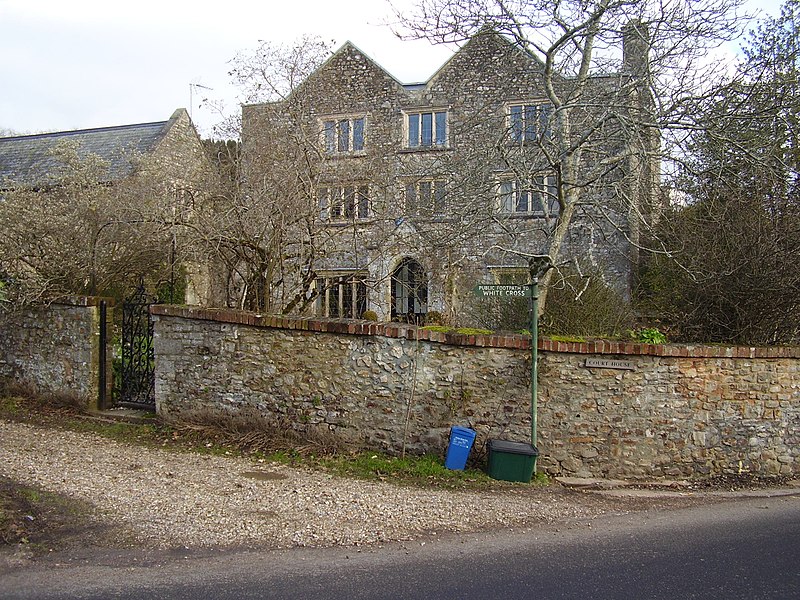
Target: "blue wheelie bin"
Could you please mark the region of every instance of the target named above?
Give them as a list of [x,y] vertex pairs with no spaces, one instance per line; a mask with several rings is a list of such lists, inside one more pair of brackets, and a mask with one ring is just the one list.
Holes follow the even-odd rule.
[[464,470],[467,460],[476,436],[476,431],[465,427],[451,426],[450,438],[445,461],[445,468],[453,470]]

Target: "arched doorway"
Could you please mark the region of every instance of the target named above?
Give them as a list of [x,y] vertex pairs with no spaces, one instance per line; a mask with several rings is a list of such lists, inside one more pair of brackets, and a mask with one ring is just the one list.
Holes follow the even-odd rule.
[[427,281],[423,267],[415,260],[407,257],[402,260],[392,274],[391,281],[391,316],[393,321],[420,322],[427,312],[428,293],[427,288]]

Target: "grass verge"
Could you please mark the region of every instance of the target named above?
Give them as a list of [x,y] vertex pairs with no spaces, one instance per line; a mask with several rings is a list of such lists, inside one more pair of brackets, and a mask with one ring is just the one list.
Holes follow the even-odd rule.
[[[412,486],[454,489],[499,489],[520,485],[490,479],[478,466],[481,457],[478,452],[464,471],[455,471],[444,468],[442,457],[431,455],[398,457],[348,446],[331,433],[308,426],[299,430],[284,422],[266,422],[260,413],[244,411],[229,415],[201,411],[165,421],[157,417],[147,423],[118,422],[90,417],[73,406],[52,405],[32,397],[17,395],[0,397],[0,418],[37,425],[99,435],[123,443],[182,452],[234,456],[244,456],[287,464],[298,468],[319,469],[336,475]],[[549,481],[542,474],[532,483],[544,486]]]

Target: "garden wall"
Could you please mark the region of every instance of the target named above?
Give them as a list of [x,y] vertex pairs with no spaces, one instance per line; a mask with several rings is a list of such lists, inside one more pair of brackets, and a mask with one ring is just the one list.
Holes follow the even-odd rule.
[[[160,306],[151,307],[155,319],[156,395],[158,410],[168,415],[201,408],[223,411],[251,408],[299,427],[321,427],[363,446],[382,450],[444,453],[451,424],[474,427],[478,454],[489,437],[525,441],[530,437],[530,349],[527,337],[515,335],[462,335],[437,332],[404,325],[341,320],[270,317],[235,311]],[[704,475],[745,471],[764,475],[788,475],[800,472],[800,348],[757,348],[629,344],[613,342],[564,343],[540,339],[539,467],[553,474],[613,477]]]
[[69,394],[83,400],[88,407],[96,408],[101,400],[100,353],[100,303],[104,299],[81,297],[75,297],[47,306],[23,307],[7,312],[0,312],[0,381],[12,382],[31,387],[33,392],[45,394]]

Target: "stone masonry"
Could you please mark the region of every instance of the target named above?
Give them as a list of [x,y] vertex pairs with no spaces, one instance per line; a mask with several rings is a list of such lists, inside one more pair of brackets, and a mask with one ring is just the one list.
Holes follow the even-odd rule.
[[[524,199],[501,190],[533,190],[554,204],[554,192],[544,182],[556,182],[556,175],[544,152],[553,152],[544,121],[555,118],[545,95],[541,64],[501,35],[485,30],[471,39],[424,84],[402,84],[351,43],[346,43],[284,101],[243,106],[243,150],[245,178],[252,196],[270,198],[275,187],[282,190],[283,211],[299,216],[300,227],[290,237],[314,246],[314,261],[281,270],[280,287],[289,298],[314,292],[327,298],[308,307],[320,316],[359,317],[364,307],[375,312],[381,320],[421,320],[428,310],[442,312],[452,321],[459,319],[473,285],[518,276],[527,264],[520,254],[543,253],[555,222]],[[600,273],[603,280],[627,298],[634,254],[627,201],[640,194],[643,207],[653,190],[647,172],[653,166],[642,161],[638,166],[600,178],[585,187],[586,199],[568,231],[558,264],[580,260],[583,272]],[[619,104],[630,74],[593,78],[586,91],[588,104],[606,106]],[[538,111],[542,119],[525,123],[539,132],[523,143],[510,140],[512,109]],[[613,156],[627,143],[604,129],[603,140],[596,142],[598,152]],[[399,300],[398,281],[420,297],[415,309]],[[429,139],[411,140],[422,117],[428,118]],[[400,266],[411,260],[423,276],[409,282]],[[571,127],[591,127],[592,118],[575,110]],[[309,269],[318,275],[313,290],[303,289]],[[284,179],[301,179],[304,185],[290,190]],[[567,89],[570,80],[561,78],[557,84]],[[367,298],[364,303],[350,302],[361,294]],[[341,292],[342,277],[348,290]]]
[[34,391],[44,394],[53,393],[74,395],[84,400],[88,407],[97,407],[99,395],[100,335],[100,321],[99,298],[76,297],[45,307],[28,307],[11,312],[0,313],[0,382],[14,382],[32,387]]
[[[155,306],[156,392],[158,411],[171,415],[202,408],[227,412],[253,408],[270,419],[332,431],[354,444],[378,450],[445,453],[450,425],[469,426],[477,431],[475,454],[481,455],[489,438],[528,441],[530,434],[530,339],[517,335],[458,335],[404,325],[347,320],[270,317],[236,311]],[[674,477],[746,472],[762,475],[790,475],[800,473],[800,348],[754,348],[631,344],[605,341],[568,343],[540,340],[539,467],[551,474],[612,477]]]

